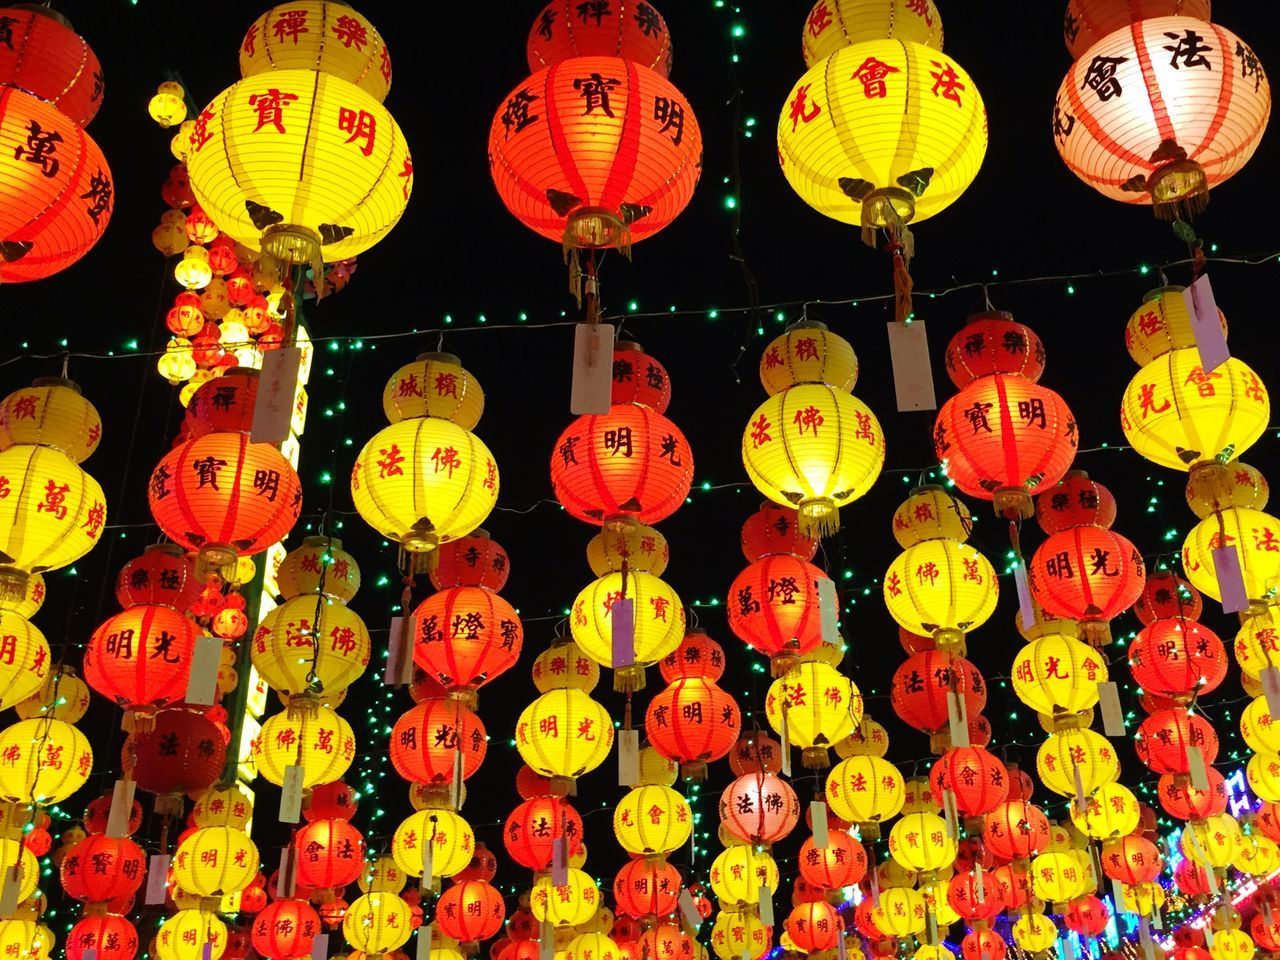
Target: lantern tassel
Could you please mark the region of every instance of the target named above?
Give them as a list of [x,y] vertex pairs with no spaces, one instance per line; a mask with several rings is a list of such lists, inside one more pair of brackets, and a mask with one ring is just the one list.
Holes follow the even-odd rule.
[[798,529],[803,536],[813,538],[824,538],[835,534],[839,529],[839,512],[835,502],[825,496],[800,502],[798,509]]
[[900,323],[905,323],[910,319],[913,313],[912,295],[913,291],[913,281],[908,268],[909,261],[899,250],[895,250],[893,256],[893,274],[895,297],[895,319]]
[[614,689],[618,692],[633,693],[645,689],[645,671],[643,666],[639,664],[633,664],[628,666],[619,668],[614,671]]
[[803,748],[802,753],[802,765],[807,769],[817,770],[829,768],[830,764],[829,752],[826,747],[814,746]]

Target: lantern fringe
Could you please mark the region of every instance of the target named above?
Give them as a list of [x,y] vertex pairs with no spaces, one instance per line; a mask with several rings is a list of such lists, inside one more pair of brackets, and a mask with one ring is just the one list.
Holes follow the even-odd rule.
[[628,666],[615,669],[614,674],[614,689],[618,692],[633,693],[644,689],[646,684],[645,671],[644,667],[638,664],[633,664]]
[[27,590],[29,578],[27,573],[14,567],[0,566],[0,601],[19,603],[25,598]]
[[184,799],[182,794],[178,793],[157,794],[154,803],[154,813],[166,817],[181,817],[184,811]]
[[824,747],[813,746],[802,749],[802,766],[807,769],[816,770],[825,769],[830,766],[830,759],[828,750]]
[[698,760],[685,762],[681,766],[681,771],[684,779],[693,782],[703,782],[707,779],[708,773],[708,765],[706,761]]
[[835,534],[839,529],[839,509],[831,498],[821,497],[803,501],[798,505],[798,529],[803,536],[813,538],[824,538]]

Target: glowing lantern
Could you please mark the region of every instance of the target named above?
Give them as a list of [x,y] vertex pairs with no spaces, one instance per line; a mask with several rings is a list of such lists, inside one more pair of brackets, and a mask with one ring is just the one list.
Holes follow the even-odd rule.
[[[501,929],[506,913],[502,896],[494,886],[483,880],[465,880],[456,883],[443,893],[436,905],[435,921],[445,935],[465,943],[472,943],[492,937]],[[594,958],[589,955],[583,960],[617,960],[602,954]]]
[[1211,723],[1199,715],[1189,713],[1186,708],[1175,707],[1158,711],[1145,718],[1134,737],[1135,750],[1140,761],[1158,774],[1188,774],[1191,766],[1190,749],[1199,749],[1206,764],[1213,764],[1218,752],[1218,739]]
[[959,916],[970,922],[977,920],[985,920],[993,918],[1001,909],[999,885],[989,872],[971,870],[963,873],[958,873],[949,881],[947,889],[947,903]]
[[609,754],[614,740],[614,728],[605,708],[578,689],[564,688],[543,693],[520,714],[516,729],[516,746],[522,758],[534,771],[564,784],[599,766]]
[[1190,822],[1184,826],[1179,844],[1184,856],[1206,867],[1217,869],[1225,868],[1234,860],[1242,841],[1241,829],[1235,819],[1225,813],[1200,821]]
[[467,821],[454,811],[440,808],[430,808],[413,813],[400,824],[393,837],[392,851],[396,864],[405,875],[417,877],[424,876],[428,849],[430,850],[431,877],[452,877],[468,865],[475,849],[474,833]]
[[243,77],[264,75],[269,79],[275,70],[311,70],[333,75],[356,85],[379,102],[385,99],[391,82],[391,61],[385,42],[371,22],[346,4],[318,0],[304,0],[276,6],[261,15],[246,32],[239,51],[240,70]]
[[990,812],[1005,801],[1010,788],[1010,772],[1000,760],[983,747],[952,747],[934,764],[930,776],[934,796],[942,796],[949,790],[953,796],[957,811],[965,817],[978,817]]
[[975,928],[966,934],[962,942],[962,953],[964,960],[1004,960],[1007,950],[1006,945],[1002,937],[993,930]]
[[913,871],[932,872],[950,865],[956,857],[956,844],[944,819],[933,813],[915,813],[905,815],[894,824],[889,836],[889,853],[903,868]]
[[146,855],[142,848],[128,838],[108,838],[100,834],[87,837],[73,846],[60,865],[60,877],[67,894],[83,901],[101,903],[135,895],[145,875]]
[[1206,694],[1217,688],[1225,678],[1228,664],[1227,655],[1221,640],[1212,631],[1193,620],[1172,618],[1157,620],[1142,629],[1129,648],[1129,660],[1134,679],[1146,692],[1167,697],[1186,697]]
[[891,615],[903,628],[914,633],[933,637],[938,644],[954,645],[962,641],[964,632],[980,627],[995,610],[998,596],[998,585],[994,569],[986,557],[970,545],[950,539],[936,538],[921,541],[910,546],[893,561],[884,577],[884,599]]
[[313,696],[320,693],[330,696],[340,693],[363,674],[370,658],[370,641],[368,631],[360,617],[342,603],[319,595],[290,598],[263,617],[249,647],[251,663],[268,686],[290,698]]
[[396,894],[388,892],[373,892],[359,897],[348,906],[342,924],[343,933],[348,943],[354,948],[367,954],[381,954],[393,952],[406,943],[411,933],[411,911],[409,905]]
[[[681,764],[683,775],[690,779],[705,779],[708,761],[720,759],[733,748],[741,727],[740,712],[734,698],[711,679],[696,677],[675,677],[669,686],[655,695],[646,709],[645,732],[652,746],[664,756]],[[678,649],[662,661],[664,673],[669,660],[680,655]],[[721,665],[723,671],[723,651],[716,645]]]
[[693,816],[687,800],[672,788],[658,785],[647,785],[633,788],[614,807],[613,826],[615,835],[623,849],[634,855],[667,854],[677,849],[689,840],[693,826]]
[[0,753],[5,757],[3,770],[0,774],[0,797],[16,802],[50,805],[65,801],[85,784],[92,769],[93,755],[87,737],[67,721],[50,718],[21,720],[0,732]]
[[862,720],[848,736],[835,744],[837,755],[842,759],[863,755],[882,757],[888,752],[889,737],[886,729],[864,712]]
[[1142,837],[1126,836],[1105,843],[1102,848],[1100,858],[1102,869],[1107,877],[1129,885],[1151,882],[1160,874],[1162,863],[1160,854],[1154,843]]
[[1255,53],[1229,30],[1188,16],[1158,16],[1121,25],[1079,54],[1060,87],[1054,110],[1055,143],[1068,169],[1105,196],[1126,203],[1154,203],[1158,215],[1165,219],[1194,214],[1205,206],[1209,190],[1237,172],[1254,153],[1270,112],[1270,88]]
[[576,926],[588,921],[598,908],[600,900],[599,891],[592,879],[582,870],[570,867],[566,871],[566,883],[556,886],[549,875],[542,875],[535,881],[530,897],[530,908],[537,921],[549,923],[556,927]]
[[1140,821],[1139,805],[1131,790],[1118,783],[1108,783],[1099,787],[1088,796],[1084,808],[1079,810],[1074,803],[1071,808],[1071,820],[1081,832],[1094,839],[1105,840],[1131,833]]
[[1228,929],[1213,932],[1213,943],[1209,950],[1212,960],[1251,960],[1256,951],[1255,943],[1245,931]]
[[342,546],[342,540],[325,536],[308,536],[298,546],[289,551],[276,569],[276,579],[281,596],[291,598],[318,594],[345,603],[352,600],[360,586],[361,578],[360,570],[354,558]]
[[1012,929],[1013,938],[1018,947],[1029,952],[1039,952],[1050,948],[1058,941],[1058,927],[1052,920],[1043,914],[1028,912],[1019,917],[1014,923]]
[[1061,902],[1069,901],[1080,893],[1084,882],[1079,865],[1074,858],[1067,853],[1059,852],[1039,854],[1031,863],[1032,888],[1035,896],[1040,899]]
[[7,709],[39,693],[46,681],[53,675],[49,669],[50,648],[42,632],[22,616],[12,611],[0,609],[0,634],[6,647],[5,656],[0,657],[0,681],[4,686],[0,691],[0,709]]
[[904,938],[924,931],[926,924],[926,904],[922,894],[907,886],[897,886],[881,891],[879,905],[872,909],[871,915],[876,928],[893,937]]
[[213,787],[198,796],[191,812],[192,823],[197,827],[210,826],[224,826],[243,830],[252,819],[253,805],[251,797],[246,788],[239,784],[224,787]]
[[307,956],[311,951],[314,937],[322,932],[319,914],[303,899],[282,899],[270,904],[255,917],[252,927],[252,941],[254,949],[264,957],[285,958]]
[[[679,871],[664,860],[638,858],[623,866],[616,876],[613,887],[615,899],[619,913],[636,918],[666,916],[676,909],[682,882]],[[710,877],[714,888],[717,874],[713,863]],[[751,850],[747,846],[735,849]]]
[[199,631],[192,621],[170,606],[140,605],[131,607],[107,619],[94,632],[85,650],[84,665],[85,681],[96,691],[137,716],[153,715],[156,709],[181,700],[186,693],[195,641]]
[[987,691],[985,680],[977,669],[965,658],[941,651],[927,651],[909,656],[894,674],[891,692],[891,703],[897,715],[914,728],[932,734],[941,730],[949,724],[948,695],[954,693],[963,700],[967,714],[973,716],[980,714],[986,703]]
[[629,341],[615,342],[612,371],[611,404],[637,403],[650,408],[661,414],[665,412],[670,402],[672,390],[670,378],[664,366],[653,357],[645,353],[642,345]]
[[351,726],[330,707],[320,703],[316,712],[290,717],[287,712],[278,714],[265,721],[253,748],[253,758],[259,775],[272,784],[283,785],[287,765],[300,765],[303,771],[303,786],[308,787],[322,785],[340,779],[350,766],[355,754],[356,742]]
[[347,821],[339,819],[324,819],[311,822],[298,831],[294,839],[296,854],[296,881],[304,888],[319,890],[340,890],[359,878],[364,866],[365,841],[361,832]]
[[1083,727],[1064,729],[1053,733],[1040,747],[1037,754],[1037,771],[1043,784],[1051,791],[1062,796],[1075,797],[1077,770],[1082,791],[1086,796],[1102,785],[1117,780],[1120,772],[1118,759],[1109,741],[1095,731]]
[[736,778],[723,792],[720,801],[720,819],[731,833],[742,840],[758,843],[773,843],[788,835],[799,820],[799,802],[793,789],[785,781],[771,774],[749,774]]
[[1242,833],[1240,847],[1233,859],[1233,865],[1242,872],[1254,877],[1267,876],[1280,866],[1280,849],[1274,841],[1264,835]]
[[1099,40],[1117,30],[1128,27],[1137,21],[1150,18],[1177,15],[1209,21],[1211,0],[1105,0],[1070,0],[1064,22],[1064,38],[1067,48],[1073,59],[1079,58],[1085,51]]
[[215,913],[187,908],[179,911],[164,921],[155,939],[155,952],[159,960],[197,960],[207,949],[211,960],[219,959],[226,948],[228,936],[227,927]]
[[587,547],[588,564],[598,578],[612,572],[621,572],[624,567],[661,576],[669,561],[669,548],[666,538],[656,529],[627,518],[617,518],[592,538]]
[[856,824],[875,824],[884,823],[895,817],[902,808],[904,797],[902,775],[892,763],[875,756],[859,756],[842,760],[833,767],[827,777],[826,798],[832,812],[843,819]]
[[[1166,286],[1152,291],[1145,295],[1143,304],[1132,314],[1125,331],[1125,345],[1130,355],[1139,366],[1144,366],[1176,349],[1194,348],[1196,344],[1192,320],[1184,295],[1185,288],[1178,286]],[[1219,310],[1220,324],[1225,337],[1228,328],[1225,318]]]
[[768,555],[754,561],[736,578],[728,593],[728,622],[735,635],[759,652],[773,659],[772,673],[781,677],[795,662],[796,657],[806,654],[820,644],[822,638],[817,583],[826,578],[823,572],[800,557],[789,555]]
[[160,710],[154,717],[153,724],[140,723],[126,739],[122,752],[122,767],[129,770],[139,789],[157,794],[157,804],[162,811],[176,812],[182,805],[181,793],[199,794],[209,788],[221,774],[226,760],[227,742],[216,725],[203,715],[180,708]]
[[122,607],[146,604],[170,606],[180,611],[187,610],[199,594],[201,585],[196,578],[192,562],[176,544],[154,544],[147,547],[141,557],[129,561],[122,568],[116,582],[116,596]]
[[664,76],[668,76],[671,60],[671,38],[664,19],[651,3],[637,4],[633,11],[612,9],[607,6],[586,14],[569,0],[556,0],[546,5],[531,27],[526,48],[531,72],[571,58],[586,56],[617,56],[633,61]]
[[745,956],[749,960],[759,960],[768,953],[772,944],[772,929],[764,926],[755,912],[749,910],[741,911],[726,911],[719,912],[714,922],[711,937],[711,948],[719,960],[740,960]]
[[808,952],[835,949],[843,932],[843,923],[834,907],[824,901],[819,900],[803,904],[794,908],[787,918],[785,924],[787,932],[799,949]]
[[57,108],[59,112],[80,126],[86,126],[96,114],[103,98],[103,80],[101,66],[94,52],[62,16],[48,10],[8,7],[5,14],[13,21],[8,28],[11,43],[0,54],[0,83],[26,91]]
[[473,694],[476,689],[503,673],[516,663],[523,645],[523,626],[513,606],[492,590],[478,586],[458,586],[443,590],[426,598],[414,611],[414,622],[417,628],[414,649],[415,663],[447,688]]
[[571,687],[588,694],[599,684],[600,666],[592,660],[572,641],[566,640],[555,643],[536,658],[532,670],[535,687],[542,693],[561,688]]
[[[68,960],[86,960],[90,956],[95,956],[103,960],[133,960],[139,946],[137,931],[126,917],[107,913],[99,915],[86,916],[77,922],[67,934],[66,951]],[[28,938],[25,942],[31,943],[32,939]]]
[[766,698],[766,715],[771,727],[791,745],[802,748],[803,764],[811,769],[828,766],[828,747],[847,736],[862,719],[863,699],[855,684],[832,667],[822,662],[805,661],[796,665],[772,684]]
[[813,67],[830,55],[847,46],[875,40],[892,39],[911,41],[939,50],[943,44],[943,29],[941,20],[933,0],[914,2],[910,0],[818,0],[809,15],[801,38],[806,66]]
[[59,378],[44,378],[34,382],[32,386],[9,394],[0,404],[0,450],[17,444],[49,446],[61,451],[80,464],[97,449],[101,434],[101,420],[95,407],[82,396],[79,386],[71,381]]
[[643,933],[637,943],[637,957],[662,957],[677,960],[700,960],[696,955],[697,942],[675,923],[667,922],[658,924]]
[[1224,777],[1210,766],[1205,770],[1208,789],[1197,789],[1185,777],[1168,774],[1161,776],[1157,790],[1157,795],[1164,810],[1172,816],[1185,820],[1206,818],[1222,813],[1226,810],[1228,799]]
[[1269,752],[1260,752],[1250,758],[1246,768],[1247,781],[1254,794],[1269,802],[1280,802],[1280,755]]
[[396,721],[391,734],[390,756],[397,773],[404,779],[414,783],[433,785],[451,784],[454,778],[456,757],[459,753],[462,758],[461,772],[463,779],[469,778],[480,766],[487,752],[487,737],[484,725],[472,709],[460,700],[431,698],[412,707]]
[[1215,460],[1196,465],[1189,473],[1186,489],[1187,503],[1198,518],[1205,519],[1220,511],[1234,507],[1263,510],[1270,498],[1270,488],[1265,478],[1257,469],[1237,460],[1227,463]]
[[246,834],[230,827],[203,827],[188,835],[179,845],[174,855],[172,867],[177,884],[186,892],[202,897],[211,897],[240,892],[250,885],[258,871],[259,855],[256,847]]
[[[488,151],[491,173],[502,200],[514,216],[531,229],[570,248],[627,247],[665,228],[688,204],[700,175],[702,142],[697,120],[683,95],[661,75],[634,62],[614,56],[583,56],[556,63],[533,74],[504,100],[492,121]],[[640,104],[658,104],[657,109],[639,109]]]
[[[730,767],[736,777],[750,773],[776,773],[782,770],[782,748],[780,744],[760,731],[752,731],[744,734],[729,756]],[[674,771],[670,782],[674,782]]]
[[843,830],[829,830],[827,847],[818,848],[812,837],[805,840],[798,856],[798,863],[801,876],[810,883],[822,889],[833,889],[851,886],[859,882],[867,871],[867,856],[865,848]]
[[1039,637],[1022,648],[1012,665],[1013,688],[1017,698],[1038,713],[1056,717],[1076,714],[1090,708],[1098,702],[1098,684],[1108,680],[1106,658],[1086,644],[1064,634],[1050,633]]
[[433,417],[451,421],[467,430],[472,430],[480,420],[484,407],[484,391],[474,376],[461,365],[458,357],[448,353],[430,352],[419,355],[415,360],[396,371],[387,382],[383,392],[383,410],[389,422],[396,423],[409,418]]
[[1280,589],[1280,520],[1258,510],[1243,508],[1230,508],[1199,522],[1186,537],[1182,551],[1183,568],[1191,582],[1198,590],[1220,602],[1221,596],[1213,550],[1220,547],[1235,547],[1247,598],[1265,602]]
[[1258,681],[1262,670],[1269,666],[1280,665],[1280,647],[1277,642],[1280,638],[1280,608],[1268,605],[1251,609],[1247,614],[1235,640],[1233,648],[1244,679]]
[[631,605],[634,664],[615,668],[615,690],[639,690],[644,686],[644,667],[661,659],[678,647],[684,635],[685,619],[682,601],[671,587],[655,576],[640,572],[607,574],[582,590],[574,602],[570,625],[575,642],[592,659],[606,667],[613,667],[613,614],[618,600],[630,599]]
[[57,673],[48,675],[38,691],[27,698],[13,705],[16,713],[23,719],[52,718],[70,723],[77,723],[87,712],[90,702],[90,692],[88,687],[75,673],[71,667],[62,665]]

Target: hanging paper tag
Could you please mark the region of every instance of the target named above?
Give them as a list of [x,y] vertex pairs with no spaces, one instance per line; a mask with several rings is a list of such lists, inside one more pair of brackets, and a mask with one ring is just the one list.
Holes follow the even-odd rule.
[[213,944],[212,939],[207,939],[203,945],[202,950],[202,960],[213,960],[212,950],[213,948]]
[[687,888],[681,890],[678,900],[679,907],[686,924],[696,933],[700,926],[702,919],[691,895]]
[[144,900],[144,904],[150,906],[164,904],[169,871],[170,857],[165,854],[155,854],[149,859]]
[[933,909],[931,907],[926,910],[927,924],[927,942],[930,944],[936,944],[938,940],[938,933],[936,917]]
[[781,712],[780,737],[781,765],[781,771],[784,776],[789,778],[792,772],[791,753],[791,745],[789,740],[788,717],[788,708],[784,702]]
[[434,880],[434,840],[435,832],[433,828],[431,837],[425,839],[423,846],[423,868],[420,886],[420,890],[427,891],[432,887]]
[[451,805],[455,811],[460,809],[462,804],[463,762],[462,752],[460,748],[454,751],[453,775],[451,783]]
[[1130,912],[1130,909],[1126,902],[1121,881],[1113,878],[1112,881],[1112,895],[1114,904],[1117,912]]
[[903,412],[936,410],[937,406],[928,346],[926,325],[921,319],[908,323],[892,322],[887,324],[896,397],[898,411]]
[[1191,320],[1192,330],[1204,373],[1210,373],[1231,358],[1208,274],[1201,276],[1183,291],[1183,298]]
[[553,841],[552,848],[551,883],[557,887],[566,886],[568,882],[567,843],[567,837],[561,836]]
[[1036,612],[1030,589],[1026,567],[1024,560],[1018,559],[1014,564],[1013,569],[1015,584],[1019,605],[1019,614],[1022,625],[1028,627],[1036,623]]
[[80,954],[81,960],[97,960],[98,954],[97,950],[94,948],[87,948],[82,950]]
[[[422,924],[418,930],[415,956],[416,960],[429,960],[432,951],[433,929],[433,924]],[[323,960],[323,958],[317,958],[317,960]]]
[[954,691],[949,691],[947,697],[950,743],[953,748],[970,748],[970,741],[964,701],[962,697]]
[[1189,830],[1189,833],[1184,832],[1184,836],[1189,837],[1194,860],[1197,866],[1201,868],[1205,874],[1210,895],[1215,897],[1219,894],[1219,889],[1216,875],[1211,867],[1205,866],[1207,858],[1198,834],[1189,824],[1183,831]]
[[1076,953],[1074,939],[1070,933],[1064,932],[1061,939],[1065,943],[1066,949],[1066,960],[1076,960]]
[[1202,929],[1206,942],[1206,947],[1212,951],[1214,937],[1213,934],[1212,924],[1208,923]]
[[575,415],[601,415],[609,413],[612,400],[612,378],[615,329],[612,325],[580,323],[575,326],[575,337],[572,376],[570,412]]
[[1210,788],[1207,774],[1205,758],[1201,747],[1193,745],[1188,750],[1187,754],[1191,785],[1195,790],[1207,792]]
[[847,960],[847,954],[846,937],[843,932],[838,936],[837,951],[837,960]]
[[1158,909],[1154,909],[1152,915],[1152,928],[1157,931],[1163,931],[1164,927],[1162,915]]
[[817,580],[820,620],[821,640],[826,643],[839,645],[841,641],[838,630],[838,612],[839,602],[835,583],[830,578],[822,577]]
[[22,876],[22,865],[20,862],[4,869],[3,884],[0,888],[0,916],[9,917],[14,913],[17,907]]
[[280,347],[264,352],[258,381],[259,385],[255,399],[250,442],[278,445],[289,438],[301,362],[301,350],[297,347]]
[[1211,552],[1221,599],[1223,613],[1239,613],[1248,609],[1249,605],[1240,565],[1239,555],[1233,544],[1213,548]]
[[1077,763],[1072,766],[1075,791],[1075,809],[1078,814],[1083,814],[1087,807],[1087,799],[1085,795],[1080,767]]
[[[315,935],[312,943],[311,960],[327,960],[329,943],[329,934],[320,933]],[[421,939],[421,933],[418,938]]]
[[614,670],[635,665],[635,639],[634,600],[628,597],[615,600],[610,610],[612,645],[612,666]]
[[541,928],[539,952],[539,960],[554,960],[555,948],[555,936],[552,926],[549,921],[544,920]]
[[958,812],[955,795],[951,788],[947,787],[943,792],[943,805],[944,817],[948,836],[953,839],[958,839],[959,835]]
[[774,916],[772,892],[767,885],[761,885],[758,889],[759,918],[762,924],[767,927],[773,926],[774,922]]
[[413,648],[415,640],[416,624],[414,617],[392,617],[389,633],[388,656],[384,669],[384,685],[394,687],[403,686],[412,682],[413,670]]
[[1269,714],[1273,717],[1280,716],[1280,667],[1268,666],[1261,671],[1260,678],[1267,704]]
[[1117,684],[1113,681],[1106,681],[1098,684],[1099,703],[1103,721],[1104,734],[1108,737],[1125,737],[1127,733],[1125,726],[1124,718],[1119,699]]
[[[873,866],[870,868],[871,880],[871,895],[874,908],[879,908],[880,902],[880,890],[878,880],[878,869]],[[874,865],[874,860],[869,853],[868,859]]]
[[986,900],[985,892],[984,871],[983,867],[980,861],[975,860],[974,864],[975,876],[975,893],[977,904],[985,904]]
[[1147,916],[1144,914],[1139,916],[1139,930],[1140,940],[1146,960],[1155,960],[1154,948]]
[[619,764],[618,781],[620,786],[635,787],[639,781],[639,730],[620,730],[617,735]]
[[218,670],[221,664],[222,642],[220,638],[213,636],[201,636],[196,638],[190,662],[190,672],[185,694],[186,702],[196,705],[211,705],[216,702]]
[[810,805],[810,818],[812,822],[812,830],[815,849],[827,849],[829,845],[827,804],[822,801],[812,801]]
[[122,839],[129,836],[129,825],[133,808],[136,783],[132,780],[117,780],[114,786],[105,835],[108,839]]
[[276,892],[277,899],[290,899],[294,897],[296,886],[296,853],[294,845],[290,844],[281,849],[280,863],[277,871]]
[[297,824],[301,817],[301,811],[304,776],[304,771],[302,766],[298,764],[289,764],[285,766],[283,779],[278,822]]
[[1264,899],[1261,906],[1261,911],[1264,917],[1264,921],[1269,927],[1274,923],[1273,912],[1270,903]]

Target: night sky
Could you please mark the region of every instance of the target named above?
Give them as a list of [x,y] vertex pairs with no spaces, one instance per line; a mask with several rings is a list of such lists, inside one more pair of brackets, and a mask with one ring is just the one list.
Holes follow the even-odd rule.
[[[502,888],[528,879],[502,852],[498,823],[518,801],[511,781],[519,759],[509,743],[517,712],[535,695],[528,668],[578,591],[592,579],[583,550],[594,531],[564,514],[551,498],[548,464],[555,440],[567,424],[574,307],[558,245],[534,235],[505,211],[491,183],[484,153],[493,110],[526,74],[525,39],[539,3],[410,4],[366,1],[358,6],[388,39],[396,71],[387,103],[414,149],[416,186],[404,219],[360,264],[348,289],[306,309],[314,338],[340,338],[318,349],[301,467],[306,499],[294,542],[325,513],[363,569],[365,584],[353,604],[372,630],[377,656],[398,597],[394,556],[352,511],[347,478],[356,452],[384,423],[381,386],[398,366],[442,341],[484,385],[488,405],[477,431],[496,455],[502,477],[500,505],[484,526],[510,553],[513,574],[504,593],[526,619],[522,663],[483,690],[479,709],[492,741],[463,813],[499,856]],[[760,501],[740,463],[740,432],[765,395],[756,373],[762,349],[803,308],[852,342],[863,368],[855,391],[880,416],[889,449],[885,472],[869,496],[842,511],[843,528],[818,556],[843,591],[849,672],[893,737],[889,757],[908,775],[929,770],[928,741],[896,720],[887,702],[888,678],[903,657],[878,581],[898,549],[889,531],[892,511],[934,462],[931,413],[897,414],[884,324],[893,318],[888,258],[861,245],[857,230],[823,218],[794,195],[778,169],[774,134],[783,99],[804,69],[799,40],[809,3],[794,0],[723,5],[709,0],[667,0],[661,5],[676,43],[672,79],[694,106],[705,138],[705,172],[692,204],[670,228],[635,248],[633,263],[611,253],[603,266],[604,308],[671,371],[675,395],[668,414],[685,431],[697,462],[692,500],[661,526],[673,553],[666,579],[729,652],[728,688],[746,712],[762,709],[768,676],[751,668],[762,660],[731,637],[720,602],[743,565],[737,531]],[[1039,332],[1049,355],[1043,383],[1061,392],[1078,418],[1083,451],[1075,463],[1114,492],[1121,508],[1116,526],[1154,562],[1171,559],[1194,520],[1183,500],[1183,479],[1124,450],[1117,408],[1135,367],[1123,348],[1123,325],[1146,291],[1160,284],[1157,265],[1186,258],[1186,247],[1147,210],[1111,204],[1074,178],[1057,157],[1049,127],[1055,91],[1070,62],[1062,42],[1059,0],[967,2],[942,2],[947,49],[974,77],[990,114],[990,147],[977,181],[951,209],[916,228],[917,318],[928,324],[939,403],[954,392],[941,367],[942,350],[984,296]],[[107,102],[88,130],[101,143],[116,176],[117,210],[103,240],[82,262],[45,282],[5,287],[7,324],[0,338],[5,391],[59,371],[59,339],[69,341],[71,373],[104,416],[105,441],[85,466],[107,491],[112,536],[74,568],[49,576],[49,602],[35,620],[55,645],[82,646],[96,625],[118,608],[107,581],[157,536],[145,504],[145,478],[177,430],[177,393],[155,373],[153,352],[167,339],[162,318],[177,288],[148,235],[165,208],[159,190],[171,165],[168,138],[146,116],[146,102],[167,70],[176,70],[198,104],[237,79],[237,43],[263,4],[101,0],[62,7],[104,63]],[[1230,326],[1230,346],[1275,389],[1280,383],[1273,338],[1277,264],[1244,265],[1275,253],[1277,139],[1273,130],[1245,170],[1219,189],[1195,228],[1217,251],[1208,271]],[[411,704],[406,691],[385,698],[378,655],[343,707],[379,780],[356,821],[378,848],[409,809],[405,788],[386,759],[386,726]],[[1017,605],[1011,577],[1002,577],[999,610],[967,645],[992,687],[988,709],[998,754],[1029,769],[1045,734],[1002,682],[1020,642],[1010,623]],[[1280,37],[1269,4],[1222,1],[1215,18],[1252,44],[1264,66],[1280,64]],[[86,803],[119,775],[118,712],[98,700],[83,725],[98,753]],[[1234,770],[1240,690],[1233,676],[1204,706],[1223,740],[1222,770]],[[623,859],[604,810],[587,818],[588,869],[608,884]],[[266,866],[278,863],[277,789],[260,782],[256,837]],[[969,503],[980,522],[972,542],[1002,568],[1008,539],[986,503]],[[577,805],[583,814],[617,800],[615,759],[582,783]],[[731,775],[721,761],[697,804],[715,854],[715,800]],[[1278,478],[1274,430],[1245,459]],[[1235,626],[1208,601],[1205,621],[1229,642]],[[1155,780],[1126,752],[1124,783]],[[604,680],[596,695],[620,718],[623,701]],[[1031,524],[1023,530],[1028,556],[1042,536]],[[1059,816],[1062,804],[1040,789],[1035,798]],[[1119,637],[1138,627],[1128,615],[1114,626]],[[1186,282],[1186,266],[1170,266],[1169,282]],[[790,858],[804,826],[775,855]],[[733,231],[739,215],[742,264],[736,261]],[[811,797],[797,758],[797,793]],[[1121,662],[1112,676],[1132,688]],[[684,869],[688,848],[670,858]]]

